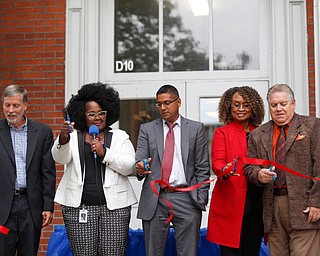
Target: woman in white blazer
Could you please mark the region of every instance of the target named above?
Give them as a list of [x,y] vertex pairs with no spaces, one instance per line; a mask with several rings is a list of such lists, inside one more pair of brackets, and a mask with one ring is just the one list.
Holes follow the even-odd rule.
[[82,86],[77,95],[73,96],[65,110],[66,118],[61,127],[61,131],[52,148],[53,158],[58,162],[65,165],[65,171],[56,192],[55,201],[61,205],[64,220],[73,255],[124,255],[128,236],[131,207],[137,200],[128,178],[132,172],[135,161],[135,154],[133,146],[126,132],[118,129],[111,129],[110,126],[119,119],[120,107],[119,93],[111,87],[101,83],[93,83]]

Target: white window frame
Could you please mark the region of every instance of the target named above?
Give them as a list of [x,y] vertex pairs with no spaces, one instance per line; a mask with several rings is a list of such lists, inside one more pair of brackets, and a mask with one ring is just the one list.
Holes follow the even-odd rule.
[[148,82],[155,82],[159,84],[170,83],[212,81],[234,82],[235,86],[239,82],[249,82],[267,81],[270,86],[277,83],[287,83],[292,86],[296,96],[297,104],[296,111],[301,114],[309,114],[309,108],[307,45],[306,14],[306,0],[259,0],[261,22],[259,31],[260,39],[260,70],[222,71],[216,71],[170,72],[138,73],[113,73],[114,54],[114,0],[67,0],[66,49],[66,103],[70,99],[71,94],[75,94],[80,87],[86,83],[99,81],[111,84],[128,84],[133,83],[148,84]]
[[[114,53],[114,37],[109,36],[114,34],[114,1],[106,0],[101,0],[101,24],[108,24],[108,27],[103,26],[101,33],[101,54],[106,57],[101,58],[102,80],[112,82],[122,82],[142,80],[162,80],[179,81],[184,80],[213,79],[254,79],[261,80],[268,78],[268,68],[269,64],[268,55],[268,39],[267,16],[267,12],[265,11],[268,6],[266,0],[259,0],[259,25],[260,27],[259,32],[260,70],[231,70],[195,71],[163,72],[162,61],[159,62],[161,67],[159,72],[127,73],[113,73]],[[210,35],[209,42],[210,67],[212,68],[213,45],[212,40],[212,18],[210,15],[208,32]],[[159,53],[160,61],[163,57],[162,46],[162,26],[159,26],[160,32]],[[159,24],[163,24],[162,15],[162,8],[159,8]],[[159,0],[159,6],[162,6],[164,0]],[[107,15],[103,14],[107,10]]]

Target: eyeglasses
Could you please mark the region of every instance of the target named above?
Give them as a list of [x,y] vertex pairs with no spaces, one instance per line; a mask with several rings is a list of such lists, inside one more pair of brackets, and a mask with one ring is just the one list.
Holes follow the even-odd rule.
[[162,102],[156,102],[155,105],[157,108],[160,108],[162,105],[166,107],[170,105],[172,103],[178,99],[180,98],[178,97],[175,99],[170,101],[170,100],[165,101],[161,103]]
[[93,112],[85,113],[86,116],[89,121],[93,121],[96,117],[100,117],[98,118],[102,119],[106,118],[107,111],[100,111],[97,113]]
[[235,103],[231,105],[233,108],[238,110],[239,109],[242,107],[243,109],[248,110],[251,108],[249,104],[247,103],[242,104],[238,103]]

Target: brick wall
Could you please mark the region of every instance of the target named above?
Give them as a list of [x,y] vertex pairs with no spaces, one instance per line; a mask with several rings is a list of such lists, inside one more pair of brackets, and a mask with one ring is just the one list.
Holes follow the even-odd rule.
[[[5,86],[15,83],[25,86],[28,91],[29,99],[29,106],[26,112],[29,118],[49,125],[56,133],[59,129],[62,119],[62,109],[64,105],[64,94],[65,68],[64,64],[65,56],[65,24],[66,0],[0,0],[0,91],[2,92]],[[53,229],[53,225],[43,229],[38,255],[45,255],[49,239]],[[60,209],[57,205],[55,210],[53,224],[63,224]],[[57,174],[59,180],[61,176],[61,166],[56,166],[60,170]],[[3,118],[2,111],[1,112],[1,118]]]
[[308,73],[309,95],[309,114],[312,116],[316,116],[316,104],[315,83],[315,67],[314,36],[314,1],[312,0],[308,0],[306,1],[307,13],[307,24],[308,46]]

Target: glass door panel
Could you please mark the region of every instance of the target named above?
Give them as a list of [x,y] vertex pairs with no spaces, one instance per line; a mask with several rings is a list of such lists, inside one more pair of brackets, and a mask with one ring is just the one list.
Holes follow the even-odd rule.
[[135,1],[119,0],[115,0],[115,30],[114,48],[115,60],[114,73],[141,72],[155,72],[159,71],[159,5],[158,1],[152,0],[139,0]]
[[213,47],[214,69],[217,70],[256,70],[260,69],[259,34],[259,0],[248,0],[244,1],[234,0],[213,0]]
[[129,99],[127,100],[121,100],[120,105],[121,113],[119,121],[119,128],[125,130],[129,134],[135,149],[136,149],[139,130],[140,125],[144,123],[149,122],[159,117],[158,109],[155,106],[155,100],[151,99]]
[[253,0],[242,1],[234,0],[198,0],[197,5],[194,0],[137,0],[133,1],[117,0],[114,4],[114,72],[119,73],[173,72],[178,71],[239,70],[260,70],[261,52],[266,46],[262,44],[267,35],[260,33],[266,22],[265,15],[261,15],[265,1]]
[[188,1],[184,0],[165,0],[163,8],[163,59],[164,71],[186,71],[209,70],[209,7],[207,7],[207,13],[199,16],[195,16]]

